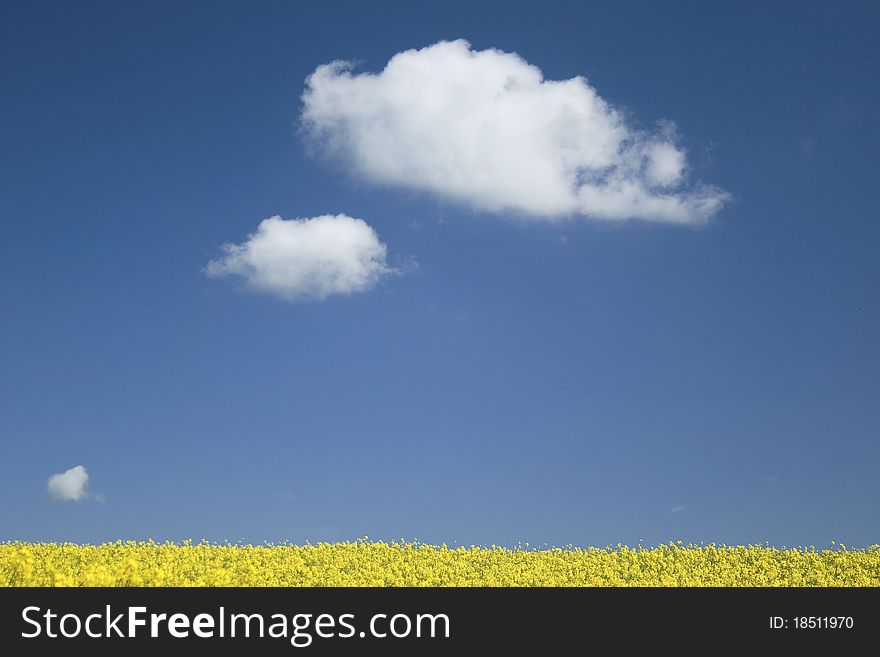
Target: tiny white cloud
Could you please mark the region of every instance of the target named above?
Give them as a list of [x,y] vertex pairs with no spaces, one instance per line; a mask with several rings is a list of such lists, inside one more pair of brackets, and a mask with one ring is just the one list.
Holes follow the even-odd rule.
[[346,295],[369,290],[381,279],[397,271],[387,264],[387,247],[380,240],[375,230],[363,220],[342,214],[286,220],[276,216],[263,220],[252,234],[241,244],[227,244],[222,247],[223,255],[209,262],[204,271],[210,277],[237,277],[253,290],[277,296],[288,301],[322,299],[334,295]]
[[646,174],[649,181],[654,185],[661,187],[673,186],[679,183],[684,173],[686,161],[684,153],[670,143],[658,143],[646,148],[647,163]]
[[80,501],[88,497],[87,487],[89,479],[89,475],[85,467],[80,464],[61,473],[50,476],[47,483],[47,492],[50,500],[55,501]]
[[679,504],[674,506],[669,510],[669,514],[675,514],[679,513],[683,511],[687,508],[687,505],[683,504]]
[[581,76],[563,80],[546,80],[541,70],[514,53],[493,49],[474,51],[466,40],[455,40],[395,54],[380,73],[352,73],[353,64],[340,60],[319,66],[306,80],[302,114],[303,127],[321,151],[337,157],[356,175],[374,183],[426,191],[446,199],[491,212],[511,211],[547,221],[577,215],[606,220],[639,219],[649,221],[689,224],[704,222],[721,208],[730,196],[717,187],[688,182],[686,156],[671,122],[661,122],[655,131],[636,130]]

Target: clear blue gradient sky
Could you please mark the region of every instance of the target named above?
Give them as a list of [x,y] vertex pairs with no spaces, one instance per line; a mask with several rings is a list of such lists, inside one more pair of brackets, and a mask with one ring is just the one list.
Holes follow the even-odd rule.
[[[114,3],[4,2],[0,15],[0,540],[222,539],[255,541],[405,538],[429,542],[555,545],[686,541],[826,545],[833,539],[857,546],[880,542],[880,258],[879,5],[871,2],[818,3],[490,2],[397,3],[187,2]],[[668,118],[677,124],[695,176],[729,191],[733,199],[703,228],[589,221],[527,222],[465,208],[422,193],[370,186],[309,152],[297,127],[305,78],[322,62],[357,59],[362,71],[379,71],[396,52],[461,37],[482,48],[517,52],[553,80],[582,75],[637,126]],[[305,217],[340,212],[367,219],[396,259],[418,261],[418,270],[385,279],[371,292],[300,303],[239,291],[233,283],[206,278],[201,271],[224,242],[241,241],[266,216]],[[60,503],[47,500],[46,479],[82,463],[100,500]]]

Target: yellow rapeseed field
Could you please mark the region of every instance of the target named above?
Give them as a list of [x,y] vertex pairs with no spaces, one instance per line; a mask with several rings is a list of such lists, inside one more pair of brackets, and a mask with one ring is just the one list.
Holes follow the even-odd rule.
[[199,543],[120,542],[92,545],[10,542],[0,544],[0,586],[726,586],[880,586],[880,545],[856,551],[841,545],[824,551],[811,548],[778,549],[766,546],[734,546],[666,544],[657,547],[557,548],[541,550],[495,547],[447,547],[404,542],[362,541],[308,545],[242,545]]

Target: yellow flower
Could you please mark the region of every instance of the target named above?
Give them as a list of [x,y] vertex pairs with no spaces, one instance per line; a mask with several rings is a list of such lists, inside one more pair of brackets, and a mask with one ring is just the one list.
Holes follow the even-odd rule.
[[831,550],[761,546],[685,545],[679,541],[651,548],[620,545],[600,549],[571,547],[534,550],[528,548],[432,546],[414,542],[371,542],[365,538],[350,542],[298,546],[287,544],[262,546],[201,543],[114,542],[96,546],[90,545],[9,542],[0,544],[0,586],[852,586],[880,586],[880,547],[874,545],[864,550],[852,550],[839,543]]

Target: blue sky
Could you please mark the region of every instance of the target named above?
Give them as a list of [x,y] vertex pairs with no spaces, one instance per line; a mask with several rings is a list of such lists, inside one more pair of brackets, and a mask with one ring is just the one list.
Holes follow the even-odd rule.
[[[737,543],[865,545],[880,542],[880,404],[880,270],[878,84],[880,10],[872,3],[731,3],[725,7],[700,3],[378,3],[153,3],[5,3],[0,18],[0,539],[101,541],[122,538],[301,541],[395,538],[465,544],[598,545],[676,540]],[[521,207],[489,208],[472,169],[463,168],[465,192],[425,187],[420,168],[379,175],[352,152],[357,116],[327,119],[339,153],[332,156],[301,121],[305,80],[320,65],[339,59],[357,61],[354,73],[379,73],[396,53],[461,38],[474,50],[514,52],[553,81],[582,76],[633,134],[666,140],[688,158],[679,198],[715,193],[720,206],[704,218],[682,210],[682,221],[601,217],[562,192],[563,216],[537,216]],[[363,219],[388,253],[372,262],[381,275],[349,293],[307,298],[251,289],[240,267],[211,278],[204,267],[223,257],[222,244],[244,245],[265,218],[303,219],[338,214]],[[79,465],[88,469],[88,488],[80,501],[54,501],[48,478]],[[402,163],[412,154],[402,133],[391,133]],[[515,163],[521,142],[508,140]]]

